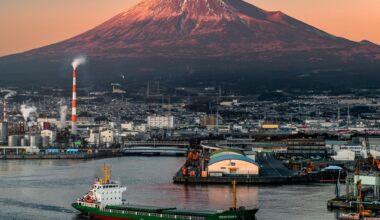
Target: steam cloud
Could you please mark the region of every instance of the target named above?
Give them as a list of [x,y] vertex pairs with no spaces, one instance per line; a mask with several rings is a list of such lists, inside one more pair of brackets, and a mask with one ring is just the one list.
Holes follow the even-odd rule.
[[66,118],[68,107],[67,105],[61,105],[60,108],[60,119],[61,127],[64,128],[65,128],[66,124]]
[[79,65],[84,64],[85,64],[86,60],[87,59],[83,56],[80,56],[76,58],[72,61],[72,66],[75,71]]
[[[21,108],[20,110],[22,114],[25,121],[26,122],[27,122],[29,118],[32,122],[34,119],[34,117],[31,117],[32,112],[33,113],[36,113],[37,108],[34,106],[28,106],[24,104],[22,106],[21,104]],[[28,126],[31,126],[32,124],[33,123],[28,123]]]
[[4,97],[4,99],[7,99],[15,95],[16,95],[16,91],[8,90],[1,90],[0,92],[6,92],[7,93]]

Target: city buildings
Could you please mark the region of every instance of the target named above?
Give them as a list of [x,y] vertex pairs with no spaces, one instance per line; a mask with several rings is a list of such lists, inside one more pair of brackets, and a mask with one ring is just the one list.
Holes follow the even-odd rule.
[[174,116],[148,116],[147,121],[148,126],[151,128],[167,128],[169,129],[174,128]]

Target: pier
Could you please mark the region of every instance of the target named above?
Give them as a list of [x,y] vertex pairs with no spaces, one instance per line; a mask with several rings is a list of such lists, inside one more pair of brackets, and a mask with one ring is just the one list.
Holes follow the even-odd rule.
[[135,146],[133,147],[126,147],[121,150],[124,155],[127,156],[176,156],[183,157],[185,156],[187,151],[185,148],[177,147],[172,147],[158,146],[154,147],[144,146]]
[[260,163],[260,171],[258,175],[240,175],[204,176],[185,176],[181,173],[180,169],[173,178],[173,182],[177,184],[231,184],[231,181],[236,180],[237,183],[242,184],[249,185],[272,184],[284,185],[285,184],[293,184],[316,183],[320,183],[320,178],[315,175],[298,175],[294,172],[286,167],[279,161],[274,158],[272,154],[268,153],[258,153],[256,160],[259,165]]
[[189,142],[183,141],[125,141],[123,144],[124,147],[130,147],[141,146],[160,147],[169,147],[167,146],[182,148],[187,148],[190,146]]
[[180,156],[182,157],[186,155],[187,150],[190,146],[189,142],[183,141],[128,141],[124,143],[123,147],[120,151],[126,156]]
[[302,176],[244,176],[234,176],[212,177],[189,177],[173,176],[173,182],[177,184],[230,184],[234,179],[238,184],[253,185],[270,184],[277,185],[294,184],[313,183],[318,183],[319,179],[314,177]]
[[85,153],[69,154],[65,153],[49,154],[44,154],[40,153],[36,154],[4,154],[0,155],[0,160],[66,160],[64,159],[71,160],[73,159],[78,160],[99,159],[103,158],[118,157],[124,156],[125,155],[118,151],[103,150],[105,151],[101,151],[94,153]]

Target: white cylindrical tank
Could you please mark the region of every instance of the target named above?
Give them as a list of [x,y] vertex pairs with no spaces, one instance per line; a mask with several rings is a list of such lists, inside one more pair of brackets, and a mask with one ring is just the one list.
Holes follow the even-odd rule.
[[39,135],[31,135],[30,138],[30,146],[33,146],[31,147],[36,146],[41,146],[41,136]]
[[20,137],[17,135],[12,135],[8,137],[8,146],[12,147],[15,146],[19,146],[19,141]]
[[24,135],[25,142],[25,146],[29,146],[30,140],[30,136],[31,135],[28,134]]
[[30,145],[31,147],[36,146],[37,146],[36,143],[36,136],[35,135],[31,135],[30,138]]
[[20,145],[22,146],[26,146],[26,140],[23,138],[21,138],[20,141]]

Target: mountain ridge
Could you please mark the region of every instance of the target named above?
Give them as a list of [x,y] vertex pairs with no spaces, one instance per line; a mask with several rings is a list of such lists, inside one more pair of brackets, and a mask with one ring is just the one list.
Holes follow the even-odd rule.
[[288,71],[311,71],[317,68],[334,69],[346,69],[354,74],[359,74],[358,67],[363,68],[363,64],[374,65],[380,58],[380,47],[367,41],[356,42],[337,37],[289,16],[279,11],[275,12],[266,11],[241,0],[144,0],[129,9],[117,15],[92,29],[67,40],[43,47],[21,53],[0,58],[0,71],[5,72],[16,72],[21,75],[42,71],[36,67],[23,69],[16,64],[25,61],[47,63],[52,66],[64,65],[62,61],[77,54],[85,54],[98,67],[91,69],[95,78],[103,78],[101,69],[113,69],[115,77],[121,71],[128,70],[132,77],[150,72],[159,76],[160,73],[171,72],[182,74],[196,73],[201,75],[212,72],[222,72],[228,74],[256,72],[269,72],[274,69]]

